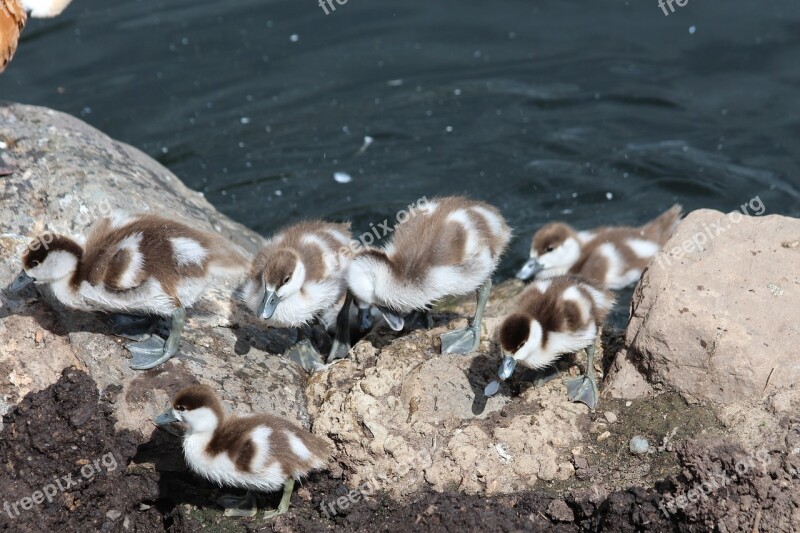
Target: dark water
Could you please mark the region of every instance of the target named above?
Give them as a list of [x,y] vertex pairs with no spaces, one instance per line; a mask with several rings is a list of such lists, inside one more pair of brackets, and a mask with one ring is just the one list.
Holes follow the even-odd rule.
[[[305,217],[352,219],[360,232],[422,196],[464,193],[499,205],[519,234],[500,274],[509,275],[527,253],[529,234],[546,220],[564,219],[581,229],[601,224],[641,223],[678,201],[688,208],[709,207],[730,211],[758,195],[769,213],[800,215],[800,117],[800,4],[795,0],[690,1],[667,18],[655,1],[608,1],[349,0],[327,16],[314,0],[203,1],[199,0],[76,0],[61,18],[30,23],[14,62],[0,80],[0,98],[53,107],[79,116],[114,137],[137,146],[158,159],[227,214],[264,234]],[[350,173],[352,183],[336,183],[334,172]],[[366,135],[375,141],[359,155]]]

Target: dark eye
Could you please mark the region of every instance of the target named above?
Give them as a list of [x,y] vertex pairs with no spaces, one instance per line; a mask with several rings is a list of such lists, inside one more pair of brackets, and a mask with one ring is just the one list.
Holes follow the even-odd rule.
[[40,264],[41,263],[37,260],[33,260],[31,263],[32,267],[38,267]]
[[290,282],[292,276],[288,276],[284,279],[283,284],[286,284]]
[[554,249],[555,248],[551,245],[547,247],[546,246],[545,252],[547,252],[548,253],[553,251]]
[[182,412],[185,411],[186,408],[184,406],[180,405],[179,405],[175,407],[175,410]]

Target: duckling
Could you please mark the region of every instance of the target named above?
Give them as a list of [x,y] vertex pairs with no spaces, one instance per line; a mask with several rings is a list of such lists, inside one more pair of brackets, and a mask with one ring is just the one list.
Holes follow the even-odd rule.
[[[598,329],[613,306],[614,299],[612,294],[589,281],[570,275],[563,275],[544,280],[534,281],[519,295],[513,312],[504,319],[499,330],[499,339],[504,356],[498,375],[501,380],[509,378],[518,362],[535,370],[548,369],[552,372],[540,382],[544,382],[558,375],[557,370],[551,366],[559,356],[586,348],[588,359],[586,375],[566,382],[569,400],[583,402],[593,410],[596,405],[598,392],[594,367],[595,339]],[[488,385],[485,392],[489,397],[498,391],[499,385],[496,381]]]
[[213,389],[204,385],[191,385],[176,394],[171,407],[154,421],[161,426],[179,421],[189,426],[183,438],[184,455],[189,467],[198,474],[220,485],[248,489],[244,498],[224,497],[218,502],[226,508],[225,516],[256,516],[257,504],[254,492],[272,492],[284,485],[283,496],[277,509],[265,513],[264,518],[272,518],[288,511],[295,480],[325,466],[331,450],[324,440],[306,431],[288,420],[273,415],[261,414],[246,416],[226,416],[222,404]]
[[669,238],[677,225],[681,214],[681,206],[677,204],[657,218],[641,227],[603,227],[588,231],[578,232],[564,223],[551,223],[540,229],[532,239],[530,258],[516,275],[518,279],[527,280],[535,276],[540,279],[566,273],[579,275],[610,289],[620,289],[638,281],[645,267]]
[[2,72],[11,60],[16,50],[20,35],[27,21],[27,13],[36,18],[47,18],[59,15],[69,4],[71,0],[0,0],[0,72]]
[[56,298],[65,305],[78,310],[145,314],[173,318],[167,342],[154,335],[125,347],[132,353],[131,369],[148,369],[164,363],[177,352],[185,319],[185,310],[198,300],[209,281],[210,275],[242,272],[246,260],[241,252],[218,236],[200,231],[176,221],[149,214],[133,215],[116,214],[99,220],[90,228],[83,247],[71,238],[61,235],[45,234],[32,241],[22,256],[23,270],[8,289],[15,293],[34,281],[49,284]]
[[414,311],[427,311],[433,303],[446,296],[458,296],[477,290],[477,306],[475,315],[465,329],[450,332],[442,335],[442,353],[469,353],[477,349],[480,343],[481,319],[491,286],[491,277],[511,237],[511,231],[499,211],[491,205],[463,197],[448,197],[430,201],[413,212],[395,228],[392,240],[384,249],[367,249],[354,257],[347,276],[348,287],[360,309],[375,305],[390,327],[396,331],[402,330],[405,324],[404,316]]
[[[340,224],[317,221],[307,221],[288,227],[271,238],[253,260],[248,278],[242,291],[244,301],[253,312],[270,326],[298,328],[298,343],[288,354],[308,370],[320,370],[319,355],[302,329],[310,322],[318,318],[328,329],[333,326],[337,308],[349,313],[351,301],[346,294],[345,275],[350,264],[352,239],[349,223]],[[349,322],[336,319],[337,326],[329,361],[346,355],[349,350]]]

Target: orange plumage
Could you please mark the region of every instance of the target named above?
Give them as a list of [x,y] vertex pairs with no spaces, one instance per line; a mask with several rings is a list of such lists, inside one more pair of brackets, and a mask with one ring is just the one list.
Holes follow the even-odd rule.
[[20,34],[25,25],[27,18],[26,12],[17,0],[0,0],[0,72],[2,72],[13,56],[16,50]]

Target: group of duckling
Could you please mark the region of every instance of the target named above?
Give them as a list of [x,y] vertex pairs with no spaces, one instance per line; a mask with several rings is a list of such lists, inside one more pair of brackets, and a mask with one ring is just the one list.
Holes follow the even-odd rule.
[[[391,241],[382,248],[355,246],[349,225],[316,221],[296,224],[272,236],[253,259],[221,237],[157,215],[117,215],[96,221],[82,242],[62,235],[39,236],[22,254],[22,272],[8,288],[14,293],[33,282],[49,285],[56,298],[70,308],[108,313],[113,333],[130,338],[131,368],[150,369],[164,363],[177,353],[188,308],[198,301],[213,275],[247,275],[239,295],[248,308],[268,326],[297,328],[299,341],[286,354],[312,372],[326,367],[305,328],[317,321],[333,334],[333,344],[326,363],[348,356],[352,316],[358,316],[357,328],[365,333],[377,318],[398,332],[420,318],[430,327],[430,309],[441,298],[477,293],[477,308],[467,327],[440,335],[442,354],[467,354],[479,349],[482,316],[491,289],[493,275],[513,233],[497,208],[462,196],[433,199],[395,227]],[[536,278],[519,295],[513,311],[501,323],[498,340],[504,356],[497,377],[508,380],[518,363],[543,372],[548,380],[559,375],[553,365],[560,356],[586,348],[589,359],[585,375],[567,382],[568,398],[596,407],[597,387],[593,362],[595,336],[615,301],[610,291],[634,283],[673,230],[680,216],[680,206],[676,206],[642,227],[606,227],[580,232],[560,223],[546,225],[533,236],[530,258],[518,273],[520,279]],[[170,409],[156,420],[159,425],[179,421],[188,426],[183,441],[186,462],[197,473],[219,484],[248,489],[246,497],[220,500],[228,515],[251,516],[257,511],[254,491],[272,491],[284,484],[284,497],[272,516],[287,511],[294,480],[325,464],[330,451],[326,442],[288,421],[271,415],[226,416],[213,389],[196,384],[177,393]],[[166,341],[154,333],[158,317],[172,318]],[[497,381],[488,384],[485,394],[490,397],[500,388]]]

